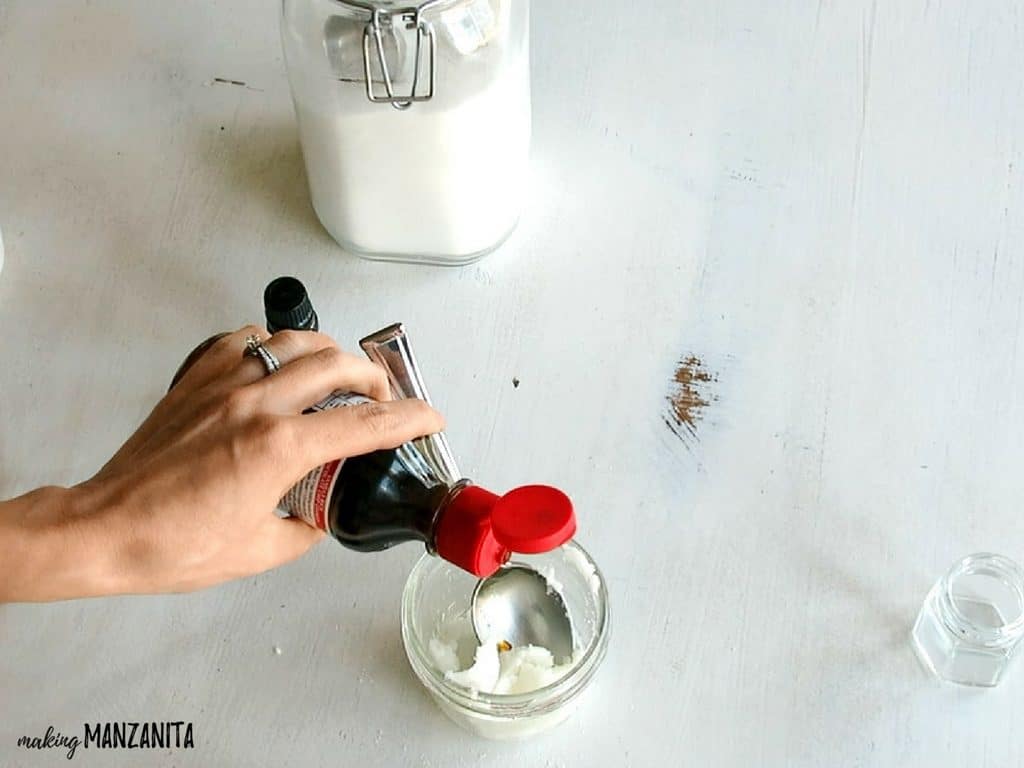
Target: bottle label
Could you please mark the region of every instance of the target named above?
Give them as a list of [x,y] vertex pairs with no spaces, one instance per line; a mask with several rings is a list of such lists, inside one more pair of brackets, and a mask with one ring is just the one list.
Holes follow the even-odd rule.
[[[344,459],[338,459],[321,466],[307,474],[303,479],[289,490],[279,503],[279,507],[293,517],[297,517],[313,527],[329,532],[329,523],[327,517],[328,508]],[[309,410],[317,412],[370,402],[369,398],[356,394],[344,392],[335,392],[315,405]]]

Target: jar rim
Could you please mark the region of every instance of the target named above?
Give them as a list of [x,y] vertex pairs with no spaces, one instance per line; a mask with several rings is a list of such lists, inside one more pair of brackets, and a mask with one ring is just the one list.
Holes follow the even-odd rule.
[[444,9],[462,3],[468,3],[470,0],[420,0],[414,3],[407,0],[332,0],[337,4],[352,10],[372,14],[379,10],[387,11],[389,13],[401,12],[405,11],[421,13]]
[[596,594],[598,617],[593,639],[568,674],[548,685],[530,692],[516,694],[474,693],[450,682],[429,663],[426,649],[414,630],[414,599],[426,569],[438,563],[437,557],[425,555],[416,563],[407,581],[402,600],[402,614],[401,629],[406,652],[417,678],[433,694],[474,714],[501,719],[514,719],[519,717],[540,715],[558,708],[581,693],[593,677],[606,652],[610,633],[610,618],[607,589],[604,577],[587,551],[573,540],[563,546],[575,549],[593,566],[599,587]]
[[[1004,556],[987,552],[971,554],[957,562],[943,578],[941,594],[946,621],[953,631],[968,631],[979,640],[990,645],[1006,645],[1014,643],[1024,634],[1024,570],[1014,561]],[[981,624],[961,610],[954,595],[954,584],[963,576],[987,574],[999,579],[1015,593],[1019,609],[1015,618],[999,627],[994,627]]]

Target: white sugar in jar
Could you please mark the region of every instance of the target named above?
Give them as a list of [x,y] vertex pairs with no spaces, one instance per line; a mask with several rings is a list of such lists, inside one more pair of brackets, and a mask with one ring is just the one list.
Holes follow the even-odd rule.
[[522,209],[527,181],[531,122],[528,41],[529,0],[433,0],[412,5],[376,0],[284,0],[282,37],[312,201],[322,225],[344,248],[367,258],[445,264],[468,264],[499,246],[514,228]]

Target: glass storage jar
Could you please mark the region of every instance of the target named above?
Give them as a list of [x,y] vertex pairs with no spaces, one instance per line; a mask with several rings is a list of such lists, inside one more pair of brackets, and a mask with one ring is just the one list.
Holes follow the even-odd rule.
[[529,0],[429,0],[425,2],[382,0],[282,0],[282,40],[313,205],[322,224],[336,241],[348,250],[372,259],[459,265],[471,262],[499,246],[515,227],[523,203],[530,145]]
[[927,596],[913,629],[914,647],[923,664],[941,679],[960,684],[989,687],[998,684],[1024,635],[1024,571],[1012,560],[999,555],[980,553],[967,557],[955,564],[945,576],[937,582]]

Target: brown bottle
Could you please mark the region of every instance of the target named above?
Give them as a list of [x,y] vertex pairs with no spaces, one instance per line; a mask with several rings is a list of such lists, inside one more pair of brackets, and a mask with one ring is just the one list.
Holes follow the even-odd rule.
[[[289,514],[327,532],[347,548],[363,552],[379,551],[405,541],[420,541],[431,552],[478,576],[489,576],[509,559],[511,552],[538,553],[559,547],[573,536],[576,526],[572,503],[563,492],[548,486],[525,486],[501,497],[461,477],[444,433],[436,433],[399,446],[359,456],[335,460],[313,470],[281,499],[280,507]],[[365,338],[359,343],[369,357],[387,370],[394,396],[429,399],[403,327],[398,323]],[[304,288],[295,278],[280,278],[269,285],[264,297],[268,329],[316,330],[317,320]],[[368,402],[364,396],[337,391],[310,409],[311,413]],[[176,378],[216,340],[214,336],[189,356]]]

